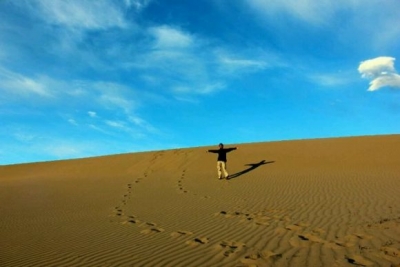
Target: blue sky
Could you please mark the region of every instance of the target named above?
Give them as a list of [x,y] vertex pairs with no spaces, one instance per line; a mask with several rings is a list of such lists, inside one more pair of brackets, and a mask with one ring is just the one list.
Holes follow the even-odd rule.
[[400,6],[398,0],[279,0],[204,0],[194,1],[172,0],[28,0],[21,1],[1,0],[0,8],[0,165],[75,158],[131,152],[234,143],[400,133],[400,62]]

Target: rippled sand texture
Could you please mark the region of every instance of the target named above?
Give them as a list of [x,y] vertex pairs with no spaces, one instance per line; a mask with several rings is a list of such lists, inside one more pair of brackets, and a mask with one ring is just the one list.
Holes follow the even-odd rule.
[[139,153],[75,160],[7,166],[0,166],[0,266],[236,266],[400,266],[400,135],[292,141],[237,145],[239,149],[228,154],[228,167],[232,180],[217,180],[216,154],[206,153],[208,147]]

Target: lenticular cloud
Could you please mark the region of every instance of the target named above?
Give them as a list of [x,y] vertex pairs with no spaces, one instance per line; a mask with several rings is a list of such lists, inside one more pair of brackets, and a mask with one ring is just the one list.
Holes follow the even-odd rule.
[[371,79],[370,86],[367,91],[375,91],[383,87],[395,87],[400,88],[400,75],[395,71],[394,64],[395,58],[391,57],[378,57],[376,58],[367,60],[360,63],[358,70],[361,74],[363,78]]

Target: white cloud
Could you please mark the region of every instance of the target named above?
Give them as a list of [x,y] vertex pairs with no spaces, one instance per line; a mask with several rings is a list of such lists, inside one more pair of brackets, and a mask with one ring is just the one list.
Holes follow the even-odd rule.
[[369,91],[375,91],[383,87],[387,87],[385,86],[391,87],[395,87],[400,88],[400,75],[399,75],[395,73],[385,73],[387,74],[382,74],[382,75],[376,78],[370,82],[370,86],[368,90]]
[[391,57],[377,57],[377,58],[366,60],[361,62],[358,68],[358,70],[362,75],[363,78],[374,78],[378,77],[383,74],[381,73],[388,72],[395,72],[394,66],[394,62],[395,58]]
[[377,57],[377,58],[366,60],[360,63],[358,70],[362,77],[367,79],[371,79],[370,86],[367,91],[375,91],[383,87],[400,87],[400,75],[397,74],[394,65],[395,58],[391,57]]

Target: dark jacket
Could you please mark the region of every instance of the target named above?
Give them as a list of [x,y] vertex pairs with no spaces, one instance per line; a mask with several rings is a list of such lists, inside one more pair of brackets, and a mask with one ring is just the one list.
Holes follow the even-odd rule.
[[218,153],[218,157],[217,161],[222,161],[227,162],[227,158],[226,154],[231,151],[238,149],[235,147],[231,148],[222,148],[214,150],[208,150],[208,152],[214,153]]

